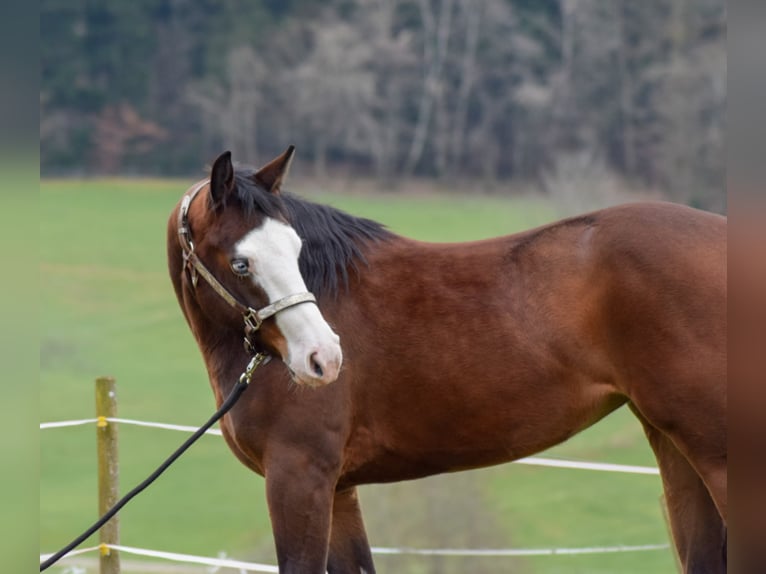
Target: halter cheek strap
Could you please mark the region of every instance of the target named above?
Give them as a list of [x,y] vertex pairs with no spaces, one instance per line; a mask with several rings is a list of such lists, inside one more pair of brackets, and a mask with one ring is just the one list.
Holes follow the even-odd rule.
[[304,303],[316,303],[316,298],[312,293],[306,292],[289,295],[257,310],[241,302],[228,291],[203,264],[195,252],[188,218],[190,205],[199,192],[208,184],[210,180],[204,180],[199,183],[183,198],[178,217],[178,232],[183,254],[185,268],[189,275],[193,289],[195,289],[200,275],[224,301],[239,312],[243,317],[245,328],[245,350],[253,355],[256,351],[252,337],[260,328],[263,321],[288,308]]

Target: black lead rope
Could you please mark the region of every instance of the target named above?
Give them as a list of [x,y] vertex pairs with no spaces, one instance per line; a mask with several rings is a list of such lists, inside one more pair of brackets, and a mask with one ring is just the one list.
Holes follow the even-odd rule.
[[214,424],[233,407],[242,394],[247,388],[253,372],[264,360],[266,356],[259,353],[252,358],[246,369],[222,405],[211,417],[208,421],[204,424],[174,452],[147,478],[123,497],[95,523],[69,544],[40,564],[40,572],[42,572],[57,562],[98,530],[125,506],[128,502],[154,482],[158,477]]

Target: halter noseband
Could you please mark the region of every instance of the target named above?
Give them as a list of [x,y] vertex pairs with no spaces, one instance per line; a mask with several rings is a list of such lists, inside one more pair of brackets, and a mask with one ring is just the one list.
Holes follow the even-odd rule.
[[178,232],[183,254],[185,268],[189,275],[191,281],[192,289],[196,288],[199,274],[223,300],[240,313],[243,317],[245,334],[244,341],[245,350],[250,354],[256,354],[256,349],[252,337],[260,328],[263,321],[288,308],[304,303],[316,303],[316,298],[312,293],[306,292],[289,295],[285,297],[256,310],[241,302],[226,289],[203,264],[195,253],[188,218],[188,214],[191,203],[197,195],[210,181],[204,180],[195,186],[193,190],[183,197],[178,217]]

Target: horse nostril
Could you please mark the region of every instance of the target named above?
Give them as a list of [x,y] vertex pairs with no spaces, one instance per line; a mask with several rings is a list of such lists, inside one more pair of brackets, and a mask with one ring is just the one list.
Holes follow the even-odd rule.
[[321,365],[317,359],[317,354],[316,352],[311,355],[310,360],[310,365],[315,375],[320,378],[322,377],[324,373]]

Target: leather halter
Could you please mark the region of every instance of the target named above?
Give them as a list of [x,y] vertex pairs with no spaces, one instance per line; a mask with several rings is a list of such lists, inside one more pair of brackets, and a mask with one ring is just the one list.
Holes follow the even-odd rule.
[[245,350],[251,354],[256,354],[256,349],[252,337],[260,328],[263,321],[288,308],[304,303],[316,303],[316,298],[312,293],[306,292],[289,295],[257,310],[241,302],[226,289],[204,265],[196,254],[188,219],[188,214],[191,203],[201,190],[208,184],[210,180],[203,180],[183,197],[178,217],[178,232],[183,254],[185,268],[189,275],[191,281],[192,289],[196,289],[199,274],[224,301],[243,315],[245,335],[244,342]]

